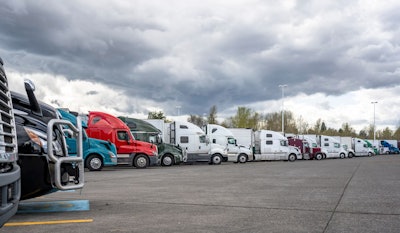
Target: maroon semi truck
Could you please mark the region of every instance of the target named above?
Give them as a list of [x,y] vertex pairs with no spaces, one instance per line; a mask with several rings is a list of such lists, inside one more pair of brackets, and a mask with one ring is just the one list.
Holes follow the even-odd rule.
[[303,157],[303,159],[309,159],[307,160],[315,159],[320,160],[324,158],[325,157],[320,147],[315,146],[311,145],[310,144],[306,139],[292,137],[288,137],[288,142],[290,146],[294,146],[298,148],[300,151]]

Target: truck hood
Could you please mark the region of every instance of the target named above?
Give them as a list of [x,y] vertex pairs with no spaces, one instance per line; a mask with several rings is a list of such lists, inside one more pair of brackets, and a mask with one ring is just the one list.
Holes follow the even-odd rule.
[[114,153],[115,154],[117,154],[116,148],[114,144],[108,141],[92,138],[88,138],[88,140],[91,146],[94,147],[95,147],[108,150]]

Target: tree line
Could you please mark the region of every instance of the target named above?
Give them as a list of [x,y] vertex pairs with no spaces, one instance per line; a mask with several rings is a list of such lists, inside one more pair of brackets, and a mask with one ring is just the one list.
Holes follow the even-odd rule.
[[[189,115],[188,121],[199,126],[200,127],[206,124],[218,124],[228,128],[250,128],[254,130],[259,130],[264,129],[276,131],[282,131],[282,111],[264,114],[258,113],[247,107],[238,107],[236,115],[230,117],[221,122],[217,122],[217,108],[215,105],[211,107],[207,116],[193,115]],[[364,139],[372,139],[374,134],[374,125],[372,124],[365,127],[358,132],[348,123],[343,123],[340,129],[336,129],[328,126],[322,119],[318,119],[312,126],[301,117],[297,117],[290,111],[284,110],[284,125],[285,133],[300,134],[321,134],[331,136],[343,136],[358,137]],[[376,131],[375,134],[376,139],[385,139],[400,140],[400,126],[394,131],[388,127]],[[157,112],[149,112],[148,117],[150,119],[162,119],[167,120],[162,111]]]

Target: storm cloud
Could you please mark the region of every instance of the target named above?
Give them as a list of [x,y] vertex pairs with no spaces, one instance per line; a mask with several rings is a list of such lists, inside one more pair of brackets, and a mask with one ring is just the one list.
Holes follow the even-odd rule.
[[[133,106],[122,109],[129,111],[149,109],[144,102],[173,115],[176,111],[176,106],[181,106],[181,113],[202,115],[213,105],[217,105],[219,111],[227,111],[238,106],[252,106],[256,103],[281,99],[279,84],[288,84],[289,88],[284,94],[289,98],[302,94],[311,95],[322,92],[325,96],[337,96],[361,89],[391,88],[400,84],[400,31],[399,22],[400,3],[393,1],[378,2],[374,1],[256,1],[130,1],[26,1],[18,0],[4,2],[0,7],[0,54],[6,62],[6,68],[23,73],[42,73],[65,77],[69,81],[80,80],[101,84],[118,91],[132,101]],[[100,90],[84,90],[85,95],[98,95]]]

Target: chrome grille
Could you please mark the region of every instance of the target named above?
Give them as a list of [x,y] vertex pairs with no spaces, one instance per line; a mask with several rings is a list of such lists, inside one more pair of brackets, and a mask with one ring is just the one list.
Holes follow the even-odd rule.
[[1,156],[0,158],[0,162],[7,162],[7,157],[9,162],[13,162],[17,160],[17,142],[15,124],[13,116],[12,104],[11,100],[11,96],[10,92],[8,88],[8,84],[6,76],[4,71],[2,67],[0,67],[0,152]]

